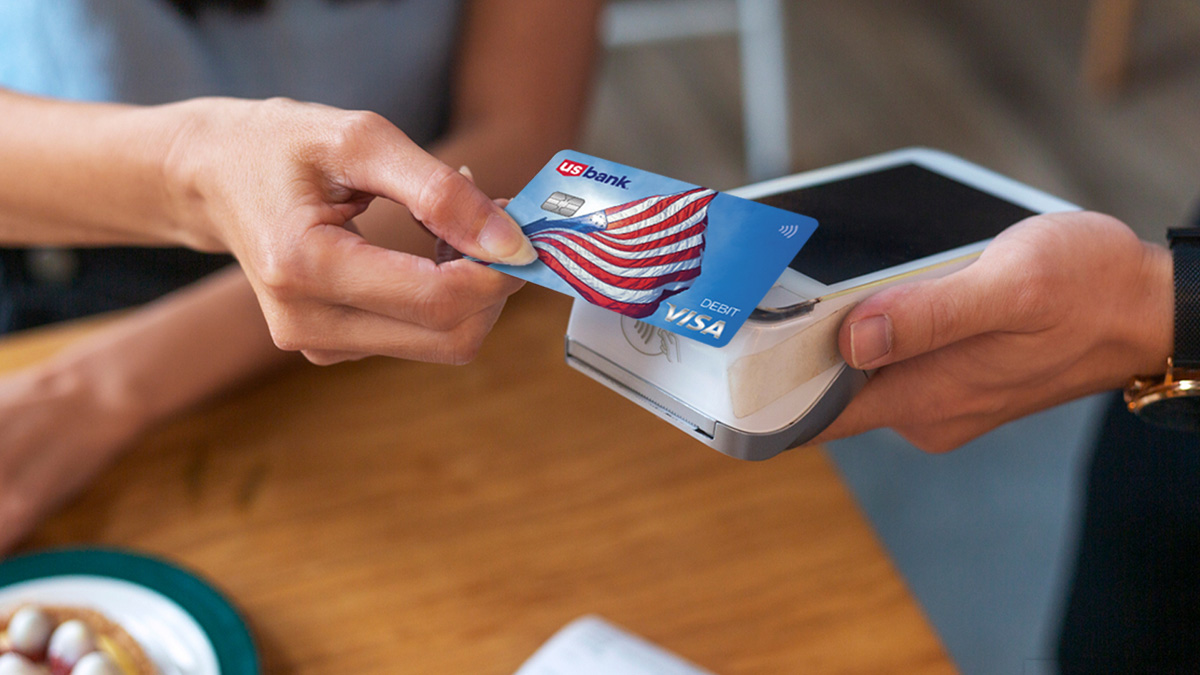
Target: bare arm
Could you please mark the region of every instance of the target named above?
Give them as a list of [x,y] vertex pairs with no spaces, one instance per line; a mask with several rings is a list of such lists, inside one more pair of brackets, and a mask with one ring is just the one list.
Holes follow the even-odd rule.
[[[492,261],[529,262],[536,255],[513,221],[465,178],[415,145],[404,133],[377,115],[279,99],[266,101],[207,98],[149,107],[57,101],[0,91],[0,241],[15,243],[178,243],[205,250],[228,250],[237,257],[250,280],[277,345],[284,349],[376,353],[426,359],[441,355],[435,347],[448,341],[464,345],[480,335],[478,323],[465,320],[516,289],[503,276],[478,266],[438,267],[367,243],[343,227],[378,195],[406,205],[428,226],[463,251]],[[424,299],[431,294],[443,298],[436,311],[427,311]]]
[[124,243],[184,243],[217,250],[221,245],[207,237],[184,233],[177,223],[163,175],[164,150],[172,145],[173,129],[182,123],[178,108],[147,109],[114,104],[68,103],[0,90],[0,153],[0,240],[17,244]]
[[214,392],[298,357],[275,349],[251,289],[239,269],[232,267],[122,317],[43,363],[0,378],[0,552],[14,544],[41,517],[86,484],[124,448],[151,425],[201,401]]
[[[149,426],[241,381],[296,359],[275,347],[253,290],[242,271],[232,268],[137,310],[46,363],[0,379],[0,473],[0,552],[12,544],[47,511],[78,489]],[[475,3],[469,13],[456,90],[456,107],[465,106],[469,113],[455,114],[448,135],[433,151],[452,166],[469,165],[483,189],[494,196],[513,194],[557,150],[571,142],[579,127],[594,47],[592,25],[599,3],[561,3],[539,0],[534,12],[521,0]],[[369,239],[393,249],[431,256],[433,239],[417,225],[405,206],[378,199],[354,221]],[[541,52],[527,53],[529,34],[545,29],[529,16],[581,25],[569,45],[545,44]],[[558,78],[568,96],[546,96],[542,77]],[[503,302],[492,304],[478,318],[485,334],[502,307]],[[570,52],[560,59],[543,58],[549,49]],[[80,422],[66,427],[60,423],[67,415]]]
[[[509,0],[515,7],[505,8],[501,2],[476,3],[468,17],[457,96],[471,113],[454,116],[450,132],[432,153],[452,165],[469,165],[486,193],[498,196],[513,193],[522,186],[551,154],[572,141],[581,121],[594,47],[593,26],[598,3],[560,3],[546,0],[538,11],[517,11],[517,6],[529,9],[527,0]],[[151,418],[187,407],[240,378],[285,361],[285,355],[275,348],[247,280],[234,268],[134,313],[91,341],[72,361],[103,360],[112,365],[109,380],[120,376],[132,380],[121,386],[139,395],[142,410],[160,409]],[[393,202],[380,200],[356,221],[367,237],[398,250],[432,256],[431,238],[416,226],[407,210]],[[574,33],[561,33],[539,51],[523,47],[531,37],[560,22],[577,27]],[[542,83],[548,80],[567,83],[550,96]],[[179,373],[179,377],[161,378],[161,372]]]

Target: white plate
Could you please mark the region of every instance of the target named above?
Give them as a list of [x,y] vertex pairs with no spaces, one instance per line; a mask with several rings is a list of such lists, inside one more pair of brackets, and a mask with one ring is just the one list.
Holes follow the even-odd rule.
[[99,611],[123,627],[139,643],[163,675],[259,675],[258,659],[247,627],[230,603],[216,590],[197,577],[167,562],[126,552],[109,550],[79,549],[22,556],[0,563],[0,612],[25,603],[87,607]]

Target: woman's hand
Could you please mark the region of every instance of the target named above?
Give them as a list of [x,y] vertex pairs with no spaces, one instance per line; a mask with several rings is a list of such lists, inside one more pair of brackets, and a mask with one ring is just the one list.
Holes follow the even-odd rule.
[[0,445],[0,553],[9,549],[51,511],[81,489],[144,429],[142,414],[118,388],[104,388],[85,368],[61,368],[52,361],[0,376],[0,427],[3,431],[3,441]]
[[462,252],[488,261],[524,264],[537,255],[514,222],[463,176],[416,146],[401,131],[377,115],[285,100],[256,101],[210,98],[152,107],[68,102],[0,91],[0,242],[19,245],[180,244],[204,250],[228,250],[238,258],[252,284],[276,342],[282,349],[303,351],[313,360],[324,363],[374,353],[414,359],[460,362],[470,359],[504,299],[521,284],[492,270],[464,261],[442,266],[370,245],[355,233],[352,221],[377,195],[406,206],[421,223]]
[[860,303],[844,320],[839,337],[840,353],[857,369],[879,369],[845,411],[816,441],[832,440],[880,427],[891,427],[919,447],[931,451],[950,450],[1006,422],[1081,396],[1122,386],[1132,375],[1161,372],[1172,349],[1173,284],[1171,256],[1165,248],[1141,242],[1129,228],[1113,218],[1093,213],[1072,212],[1033,217],[1011,227],[994,240],[975,263],[947,277],[887,289]]
[[405,205],[419,222],[459,251],[488,261],[525,264],[537,256],[515,222],[465,177],[417,147],[401,131],[377,115],[285,100],[198,99],[168,107],[184,120],[165,160],[167,182],[187,244],[201,248],[229,250],[238,258],[257,295],[276,345],[285,350],[301,350],[312,362],[327,363],[374,354],[428,361],[462,363],[471,359],[494,322],[507,296],[521,287],[521,281],[463,259],[438,265],[424,258],[373,246],[357,234],[352,221],[377,195]]

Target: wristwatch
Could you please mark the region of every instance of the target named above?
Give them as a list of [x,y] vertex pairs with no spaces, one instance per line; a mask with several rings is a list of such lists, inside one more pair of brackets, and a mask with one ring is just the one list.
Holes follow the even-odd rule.
[[1146,421],[1157,425],[1185,431],[1200,431],[1200,227],[1169,229],[1168,235],[1174,266],[1174,355],[1168,358],[1166,374],[1134,377],[1126,388],[1124,396],[1129,409]]

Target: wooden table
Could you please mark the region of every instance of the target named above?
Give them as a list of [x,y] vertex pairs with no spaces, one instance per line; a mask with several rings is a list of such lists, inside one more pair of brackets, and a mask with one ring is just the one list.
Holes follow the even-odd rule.
[[[556,630],[577,616],[594,612],[721,675],[817,673],[948,673],[955,669],[822,450],[797,450],[760,464],[723,457],[563,364],[562,341],[570,302],[540,288],[528,288],[513,299],[477,362],[461,368],[375,359],[328,368],[302,367],[231,394],[165,427],[130,452],[75,503],[41,527],[24,550],[66,545],[115,545],[163,555],[209,578],[240,606],[257,637],[266,673],[380,673],[509,675]],[[0,342],[0,370],[36,359],[81,331],[55,328]]]

